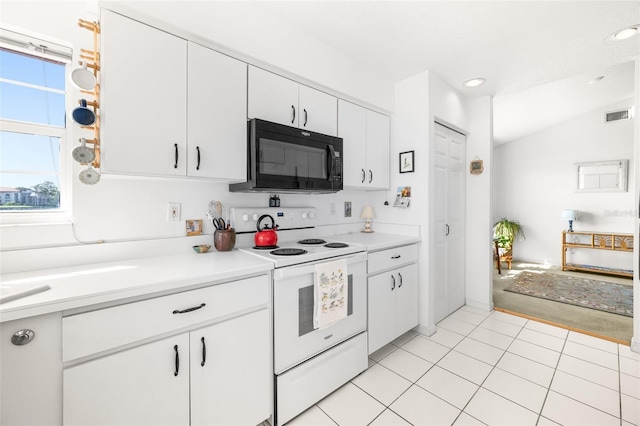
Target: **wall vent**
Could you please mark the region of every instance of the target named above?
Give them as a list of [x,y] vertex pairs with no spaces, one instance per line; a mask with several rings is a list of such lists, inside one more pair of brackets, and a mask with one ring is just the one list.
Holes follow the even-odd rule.
[[622,110],[609,112],[605,113],[605,122],[610,122],[620,120],[629,119],[631,118],[630,109],[630,108]]

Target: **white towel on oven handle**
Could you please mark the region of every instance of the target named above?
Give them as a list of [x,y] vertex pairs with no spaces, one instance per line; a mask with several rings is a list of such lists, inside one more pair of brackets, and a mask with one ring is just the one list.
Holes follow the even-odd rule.
[[347,317],[348,311],[348,282],[347,263],[346,259],[332,261],[316,264],[316,271],[314,281],[314,329],[322,328],[326,328],[338,321]]

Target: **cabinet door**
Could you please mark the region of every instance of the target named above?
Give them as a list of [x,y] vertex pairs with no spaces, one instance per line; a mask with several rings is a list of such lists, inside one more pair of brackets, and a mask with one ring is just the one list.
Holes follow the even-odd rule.
[[299,127],[308,130],[333,136],[337,136],[337,98],[306,86],[300,84],[299,89]]
[[367,136],[366,132],[367,124],[366,110],[359,106],[342,100],[338,100],[338,136],[343,138],[344,159],[343,160],[343,181],[345,187],[349,187],[362,188],[366,187],[367,161],[366,162],[367,142]]
[[187,84],[187,41],[157,29],[108,11],[103,11],[102,20],[101,93],[101,116],[102,172],[150,175],[186,175],[186,106]]
[[252,425],[259,424],[270,416],[273,384],[273,373],[271,367],[271,349],[269,325],[269,311],[265,309],[253,313],[191,332],[191,425]]
[[[31,425],[60,425],[62,421],[62,365],[61,312],[49,314],[0,323],[0,425],[24,426]],[[13,334],[22,330],[30,330],[34,332],[33,339],[22,345],[14,345],[11,341]]]
[[398,282],[395,304],[396,310],[396,335],[398,336],[418,325],[418,311],[417,270],[417,264],[412,264],[401,268],[395,272]]
[[[182,334],[103,357],[65,369],[63,375],[63,421],[65,425],[189,425],[189,334]],[[179,368],[176,373],[177,360],[175,356],[179,356]]]
[[267,71],[249,65],[248,88],[248,119],[257,118],[289,126],[298,127],[298,120],[300,114],[298,110],[298,83]]
[[187,168],[189,176],[215,178],[232,182],[241,182],[246,180],[247,127],[246,119],[247,73],[247,64],[189,41],[188,50],[188,155]]
[[367,109],[366,114],[367,156],[367,171],[366,182],[369,189],[389,189],[389,171],[390,167],[389,148],[389,134],[390,130],[389,121],[389,117]]
[[368,348],[370,354],[379,349],[391,341],[396,337],[395,302],[395,294],[398,289],[398,278],[394,271],[390,271],[374,276],[368,278],[368,335],[369,343]]

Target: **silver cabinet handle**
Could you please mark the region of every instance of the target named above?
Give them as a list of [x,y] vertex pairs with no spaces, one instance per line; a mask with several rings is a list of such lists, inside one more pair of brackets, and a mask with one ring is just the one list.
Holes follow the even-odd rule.
[[369,178],[369,183],[372,183],[373,178],[373,174],[371,169],[369,169],[370,179]]
[[396,256],[392,256],[391,259],[397,259],[401,258],[401,255],[394,255]]
[[203,303],[199,306],[197,306],[182,310],[177,310],[177,309],[172,312],[172,314],[181,314],[191,312],[202,308],[207,305],[204,303]]
[[176,345],[174,346],[175,356],[175,367],[174,376],[178,376],[179,372],[179,358],[178,345]]
[[292,107],[292,119],[291,123],[293,124],[295,120],[296,116],[296,110],[294,105],[290,106]]
[[362,170],[362,179],[361,183],[364,183],[366,178],[366,173],[364,169],[360,169]]
[[16,332],[12,335],[11,340],[12,344],[19,346],[28,344],[34,339],[35,334],[32,330],[28,329],[24,329]]
[[392,275],[391,274],[392,282],[392,286],[391,290],[393,291],[395,289],[396,281],[394,276]]
[[400,281],[400,282],[398,287],[400,288],[401,287],[403,283],[403,279],[401,274],[399,272],[398,274]]

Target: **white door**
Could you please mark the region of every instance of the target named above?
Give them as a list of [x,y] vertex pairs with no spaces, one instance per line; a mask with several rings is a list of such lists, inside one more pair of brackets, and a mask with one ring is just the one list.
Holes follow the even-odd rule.
[[344,153],[343,168],[343,183],[345,187],[351,187],[362,188],[366,187],[367,169],[367,118],[366,109],[351,103],[338,99],[338,136],[343,138],[343,149]]
[[101,93],[101,118],[102,170],[107,173],[182,176],[186,175],[186,117],[187,95],[187,41],[168,33],[108,11],[103,11],[102,20]]
[[247,130],[246,112],[247,86],[247,64],[199,45],[188,42],[188,159],[187,170],[189,176],[213,178],[231,182],[242,182],[246,180]]
[[337,136],[337,98],[322,92],[300,84],[299,89],[299,118],[298,122],[300,128],[315,132],[333,136]]
[[253,66],[249,66],[248,77],[248,119],[257,118],[277,123],[294,127],[298,127],[300,112],[298,109],[298,83],[275,74]]
[[267,308],[259,311],[204,328],[190,333],[191,355],[191,425],[256,425],[267,419],[271,412],[273,372],[271,366],[270,317]]
[[465,170],[464,165],[465,139],[463,135],[435,122],[434,143],[434,165],[435,171],[434,204],[434,235],[435,303],[434,321],[438,322],[463,305],[465,301],[464,274],[465,204]]
[[189,335],[186,333],[123,351],[65,369],[63,373],[63,425],[95,425],[189,425]]

